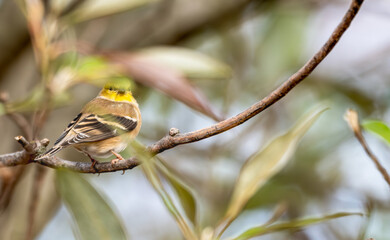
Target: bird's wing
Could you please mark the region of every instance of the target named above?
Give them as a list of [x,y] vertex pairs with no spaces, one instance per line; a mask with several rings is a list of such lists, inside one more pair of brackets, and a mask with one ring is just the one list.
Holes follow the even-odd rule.
[[124,133],[129,132],[136,128],[137,124],[138,124],[137,120],[128,116],[120,116],[112,114],[97,115],[95,114],[83,114],[77,116],[68,126],[62,135],[58,139],[55,144],[64,147],[68,145],[75,144],[94,142],[103,140],[118,136]]
[[67,135],[70,131],[81,118],[82,117],[82,113],[80,113],[72,120],[64,131],[56,141],[54,145],[56,145],[62,141],[60,140],[63,140]]

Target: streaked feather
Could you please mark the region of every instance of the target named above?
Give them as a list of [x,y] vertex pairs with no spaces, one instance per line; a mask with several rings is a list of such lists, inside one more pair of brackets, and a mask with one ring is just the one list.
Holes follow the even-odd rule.
[[57,145],[69,132],[78,121],[82,115],[82,113],[79,113],[69,124],[62,134],[61,135],[56,141],[54,145]]
[[55,143],[53,147],[44,154],[38,157],[41,158],[50,157],[62,149],[68,146],[73,146],[78,150],[85,153],[89,156],[103,157],[105,158],[112,154],[112,151],[119,152],[126,148],[128,142],[136,136],[140,129],[142,122],[141,114],[136,101],[127,87],[123,88],[116,88],[111,86],[111,88],[105,87],[98,96],[85,105],[81,112],[67,127]]
[[64,146],[74,144],[86,143],[99,141],[115,137],[132,130],[137,126],[137,120],[127,117],[110,114],[100,115],[90,114],[82,117],[74,124],[70,128],[67,135],[62,140],[60,145]]
[[88,143],[100,141],[116,137],[133,130],[137,127],[138,121],[135,119],[128,116],[120,116],[112,114],[97,115],[95,114],[79,114],[68,126],[56,142],[54,146],[44,154],[40,158],[51,156],[58,152],[63,148],[69,145]]

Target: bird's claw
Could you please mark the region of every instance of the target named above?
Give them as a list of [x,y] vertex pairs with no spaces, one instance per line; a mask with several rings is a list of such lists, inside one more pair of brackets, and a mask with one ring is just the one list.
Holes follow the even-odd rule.
[[91,159],[91,163],[92,161],[91,166],[91,170],[94,170],[96,172],[94,173],[99,173],[100,174],[98,171],[98,170],[95,165],[100,162],[98,162],[98,161],[92,158]]
[[120,160],[121,159],[114,159],[112,160],[111,161],[111,165],[113,165],[117,164]]
[[[114,165],[120,162],[121,161],[125,160],[121,157],[122,158],[118,158],[111,160],[111,165]],[[125,171],[123,168],[123,171],[121,175],[124,175]]]

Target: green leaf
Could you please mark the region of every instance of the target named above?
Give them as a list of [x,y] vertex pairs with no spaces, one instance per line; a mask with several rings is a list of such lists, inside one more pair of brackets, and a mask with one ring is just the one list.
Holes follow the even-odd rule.
[[390,144],[390,129],[384,122],[377,120],[367,120],[362,123],[362,125],[365,130],[370,132],[373,133],[378,136],[383,140]]
[[186,220],[182,215],[178,209],[162,183],[157,171],[156,164],[156,159],[147,151],[146,147],[137,141],[132,141],[130,144],[131,148],[141,163],[141,167],[145,175],[153,187],[161,198],[167,209],[174,218],[180,229],[185,239],[192,240],[197,239],[195,233],[191,227],[187,224]]
[[312,112],[301,120],[285,134],[276,138],[263,149],[256,153],[251,157],[247,161],[242,168],[239,176],[237,180],[229,206],[223,222],[221,224],[223,229],[226,229],[229,224],[236,218],[248,201],[267,181],[284,167],[296,149],[299,141],[324,110],[326,109],[322,107],[322,108],[316,111]]
[[74,69],[75,73],[75,82],[83,82],[94,85],[102,88],[109,78],[125,78],[129,79],[133,81],[130,77],[126,77],[124,74],[123,69],[121,69],[117,66],[109,62],[103,58],[98,56],[91,56],[85,57],[80,59],[78,66]]
[[250,229],[246,231],[239,236],[233,239],[236,240],[244,240],[252,238],[258,236],[274,232],[286,230],[299,229],[326,221],[337,218],[349,216],[364,216],[364,213],[344,212],[333,214],[317,218],[309,218],[297,220],[293,220],[289,222],[277,223],[277,224],[255,227]]
[[158,168],[163,174],[164,176],[169,182],[177,194],[181,203],[182,206],[187,216],[191,221],[194,225],[196,225],[197,219],[197,208],[195,198],[189,186],[188,186],[179,179],[171,168],[161,160],[156,163]]
[[149,160],[145,160],[147,161],[143,161],[142,168],[149,181],[156,191],[160,196],[168,210],[174,218],[181,230],[186,240],[187,239],[197,239],[193,231],[187,223],[175,205],[172,199],[167,192],[162,184],[160,179],[155,168],[155,165]]
[[217,60],[210,57],[199,52],[184,48],[174,47],[152,47],[141,50],[136,53],[138,59],[151,60],[155,62],[176,70],[181,73],[185,76],[189,78],[206,79],[225,79],[231,77],[232,73],[231,68],[227,65]]
[[92,56],[88,56],[90,57],[81,58],[78,66],[76,69],[76,78],[80,81],[85,81],[90,83],[94,83],[99,86],[104,85],[105,79],[118,74],[118,71],[104,59],[100,57]]
[[97,239],[127,239],[124,229],[121,222],[118,217],[107,202],[87,180],[83,178],[80,174],[66,170],[57,170],[57,184],[59,192],[67,207],[71,213],[78,227],[78,231],[82,239]]

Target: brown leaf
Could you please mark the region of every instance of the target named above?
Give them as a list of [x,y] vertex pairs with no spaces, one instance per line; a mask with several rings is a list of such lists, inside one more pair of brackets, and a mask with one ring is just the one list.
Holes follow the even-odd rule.
[[204,95],[185,78],[180,72],[157,63],[150,59],[143,59],[135,54],[117,53],[104,54],[105,58],[112,63],[118,65],[123,68],[123,70],[137,81],[142,84],[159,90],[167,95],[180,101],[192,108],[220,122],[222,118],[212,110],[211,106]]

